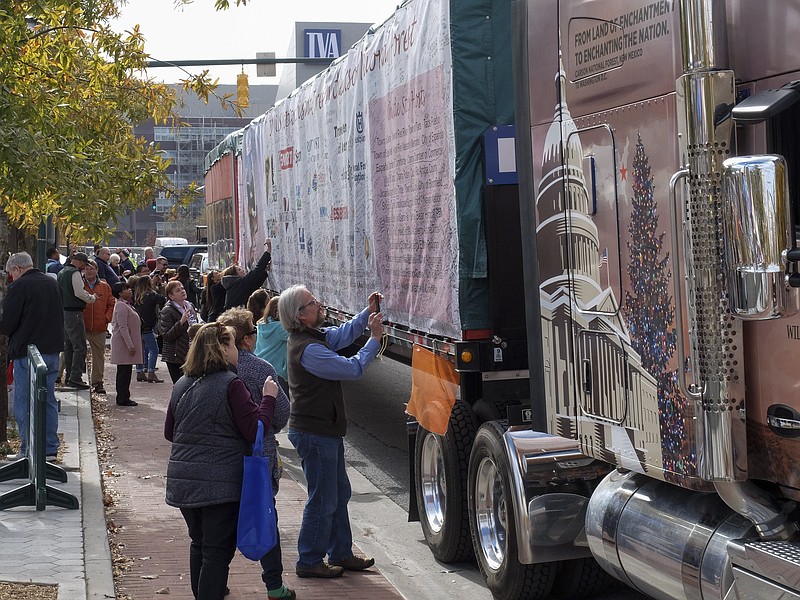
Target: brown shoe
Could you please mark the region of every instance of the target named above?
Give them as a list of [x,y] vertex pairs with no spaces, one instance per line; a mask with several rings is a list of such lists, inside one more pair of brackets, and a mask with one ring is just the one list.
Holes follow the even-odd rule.
[[136,374],[136,381],[139,382],[143,382],[147,381],[147,374],[143,371],[137,371]]
[[147,375],[147,381],[153,383],[162,383],[165,381],[163,380],[158,378],[156,374],[153,372],[148,372]]
[[330,561],[330,566],[337,566],[349,571],[362,571],[371,567],[375,564],[374,558],[368,558],[356,556],[355,555],[345,559],[337,561]]
[[296,565],[296,575],[301,578],[335,578],[339,577],[343,574],[344,570],[341,566],[332,566],[323,562],[320,563],[312,566],[306,566]]

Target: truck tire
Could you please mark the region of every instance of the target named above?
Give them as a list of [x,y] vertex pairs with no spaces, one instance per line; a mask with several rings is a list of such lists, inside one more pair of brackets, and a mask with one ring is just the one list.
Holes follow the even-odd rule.
[[619,589],[625,588],[624,584],[605,571],[593,557],[565,561],[561,561],[558,571],[558,575],[552,591],[554,596],[563,600],[576,600],[589,597]]
[[517,558],[516,519],[512,505],[510,470],[502,442],[503,428],[496,422],[487,422],[478,429],[470,457],[468,484],[469,520],[473,546],[478,565],[494,598],[501,600],[542,600],[550,594],[556,576],[558,563],[552,562],[529,565],[520,563]]
[[415,487],[422,529],[427,543],[436,559],[445,563],[472,560],[472,548],[469,535],[466,484],[469,455],[476,428],[474,418],[468,406],[462,400],[456,400],[450,418],[446,435],[441,437],[420,427],[417,434],[415,452]]

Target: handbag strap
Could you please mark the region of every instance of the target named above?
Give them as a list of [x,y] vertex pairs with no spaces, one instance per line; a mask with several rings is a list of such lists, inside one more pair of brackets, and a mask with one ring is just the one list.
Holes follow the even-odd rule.
[[257,425],[257,433],[255,441],[252,448],[252,456],[263,456],[264,438],[264,426],[262,421],[258,418]]

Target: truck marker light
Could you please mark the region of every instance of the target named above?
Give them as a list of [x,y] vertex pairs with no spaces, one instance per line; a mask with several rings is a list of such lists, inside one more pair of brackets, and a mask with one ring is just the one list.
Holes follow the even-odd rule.
[[471,351],[467,350],[463,350],[461,354],[461,358],[462,362],[466,363],[470,363],[473,359],[473,355]]

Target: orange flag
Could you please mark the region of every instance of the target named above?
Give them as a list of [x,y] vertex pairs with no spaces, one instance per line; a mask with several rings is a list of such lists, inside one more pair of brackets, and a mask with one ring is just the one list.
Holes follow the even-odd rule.
[[413,349],[412,360],[412,391],[410,400],[407,406],[407,413],[415,417],[421,426],[434,433],[445,436],[448,427],[449,419],[459,386],[459,376],[451,362],[416,344]]

